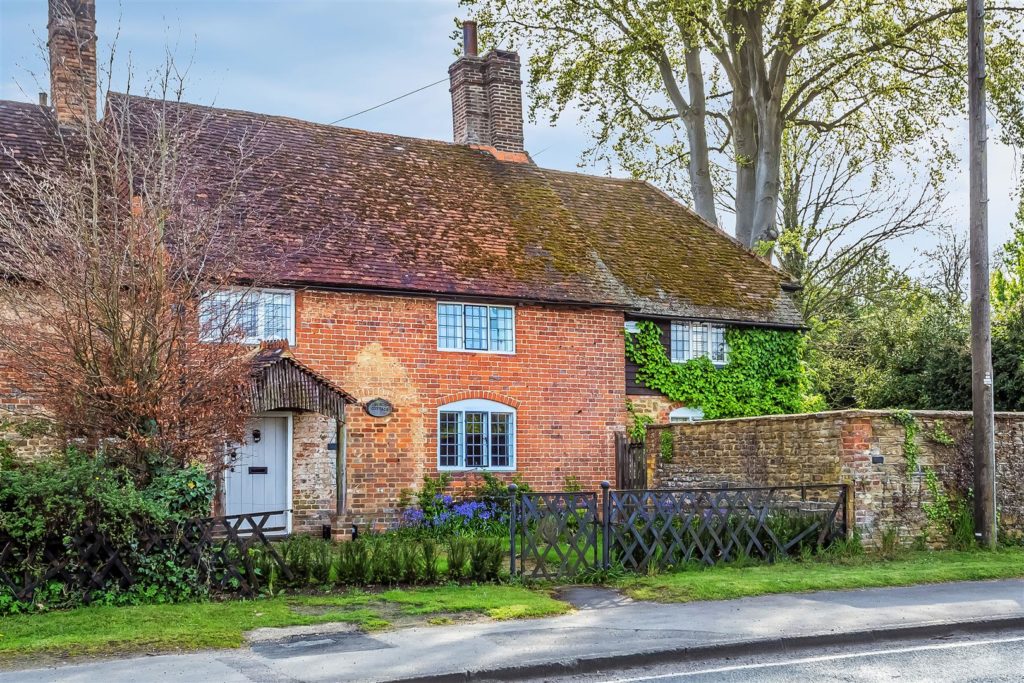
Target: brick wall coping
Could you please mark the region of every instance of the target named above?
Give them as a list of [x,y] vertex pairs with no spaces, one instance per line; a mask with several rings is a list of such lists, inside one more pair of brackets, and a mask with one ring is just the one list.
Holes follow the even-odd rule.
[[[899,409],[847,409],[841,410],[810,413],[787,414],[705,420],[689,423],[666,423],[650,425],[649,429],[677,428],[682,427],[699,428],[703,425],[716,425],[729,423],[774,422],[791,421],[812,419],[874,417],[889,417]],[[945,418],[950,419],[964,419],[972,417],[972,411],[930,410],[908,410],[910,414],[918,417],[937,419]],[[998,419],[1014,419],[1024,421],[1024,412],[996,412],[994,416]]]

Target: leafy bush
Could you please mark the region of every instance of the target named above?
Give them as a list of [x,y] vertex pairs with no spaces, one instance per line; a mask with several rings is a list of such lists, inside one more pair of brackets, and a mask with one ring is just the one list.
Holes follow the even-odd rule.
[[405,558],[400,544],[391,542],[378,542],[373,545],[370,582],[388,585],[398,584],[403,578],[403,562]]
[[469,558],[469,539],[458,537],[451,537],[448,542],[448,575],[451,580],[457,581],[464,577],[466,572],[466,565]]
[[423,581],[428,584],[437,583],[440,578],[440,565],[439,567],[440,554],[439,547],[436,542],[430,539],[424,539],[421,543],[421,548],[423,563]]
[[279,551],[292,576],[291,584],[296,586],[317,585],[324,585],[330,582],[331,570],[334,563],[334,552],[331,542],[309,536],[292,536],[280,544]]
[[336,570],[336,581],[340,584],[361,584],[367,582],[371,577],[371,552],[368,544],[360,539],[346,543],[342,543],[338,547]]
[[499,575],[503,558],[503,544],[501,539],[483,537],[474,540],[470,548],[470,576],[476,581],[492,581],[497,579]]
[[5,587],[0,590],[0,612],[10,612],[29,607],[36,609],[73,606],[86,601],[113,604],[172,601],[192,598],[206,591],[194,567],[173,550],[141,551],[140,529],[171,533],[176,523],[199,512],[208,516],[214,489],[200,466],[156,471],[145,489],[139,489],[130,473],[107,460],[103,453],[88,454],[72,449],[45,459],[25,462],[6,456],[0,468],[0,536],[11,543],[17,555],[5,561],[4,570],[13,575],[41,577],[50,563],[49,555],[73,557],[69,570],[80,571],[73,539],[90,532],[107,540],[136,581],[126,589],[113,582],[99,588],[83,580],[82,585],[51,585],[36,589],[29,605],[19,605]]

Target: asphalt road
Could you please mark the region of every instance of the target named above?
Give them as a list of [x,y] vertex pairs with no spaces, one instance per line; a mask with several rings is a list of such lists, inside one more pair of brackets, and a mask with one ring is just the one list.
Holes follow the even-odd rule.
[[1024,630],[936,639],[882,643],[859,647],[827,648],[727,660],[673,663],[643,668],[604,672],[546,680],[555,683],[623,683],[774,682],[841,681],[866,682],[883,681],[920,682],[951,681],[1024,681]]

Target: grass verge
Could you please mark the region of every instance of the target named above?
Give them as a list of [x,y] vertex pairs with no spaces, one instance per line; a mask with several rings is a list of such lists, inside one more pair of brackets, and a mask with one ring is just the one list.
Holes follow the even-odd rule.
[[933,551],[909,552],[888,560],[869,555],[804,562],[782,562],[774,564],[741,567],[727,566],[688,570],[650,576],[622,579],[618,585],[633,599],[668,603],[728,599],[780,593],[900,586],[927,583],[1024,577],[1024,548],[1009,548],[993,551]]
[[555,615],[569,610],[568,604],[552,598],[545,592],[515,586],[482,585],[478,586],[456,586],[363,593],[286,596],[266,599],[116,607],[100,606],[0,618],[0,662],[25,659],[35,655],[95,655],[237,647],[243,644],[243,634],[255,628],[318,624],[336,622],[354,623],[365,630],[377,630],[388,627],[393,614],[422,616],[428,624],[432,615],[459,612],[475,612],[499,619]]

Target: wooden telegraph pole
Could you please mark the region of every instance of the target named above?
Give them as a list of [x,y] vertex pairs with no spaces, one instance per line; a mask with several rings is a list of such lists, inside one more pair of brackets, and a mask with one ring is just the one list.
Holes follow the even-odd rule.
[[974,478],[974,504],[976,536],[983,547],[995,547],[996,537],[993,372],[991,357],[991,323],[987,204],[987,180],[984,21],[984,0],[968,0],[969,94],[970,248],[970,262],[972,383]]

